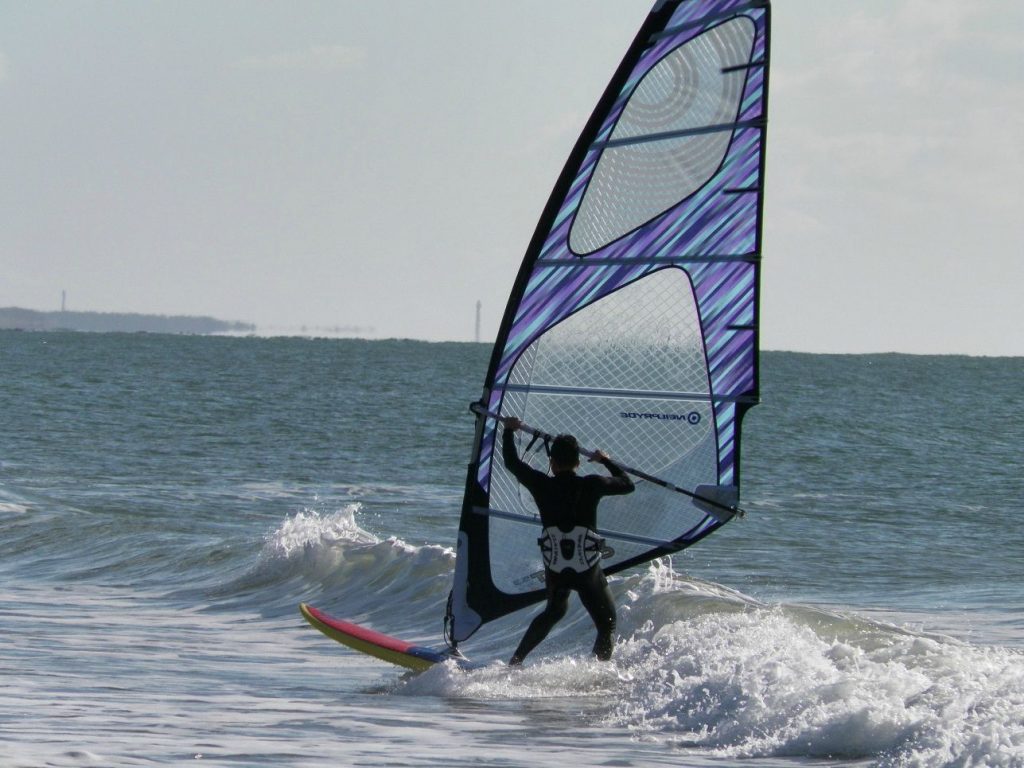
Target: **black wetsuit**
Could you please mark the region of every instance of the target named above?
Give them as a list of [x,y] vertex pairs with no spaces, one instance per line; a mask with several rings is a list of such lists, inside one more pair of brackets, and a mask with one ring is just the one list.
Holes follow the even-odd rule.
[[[503,436],[503,457],[506,467],[531,493],[538,507],[543,528],[556,527],[566,533],[580,525],[596,531],[597,504],[603,496],[625,494],[634,491],[634,484],[620,468],[608,459],[602,462],[613,477],[597,475],[577,476],[573,470],[550,476],[531,467],[520,459],[516,450],[513,431],[505,428]],[[519,664],[532,649],[544,639],[550,630],[566,614],[570,592],[577,591],[598,632],[593,651],[601,660],[611,658],[616,620],[615,605],[601,566],[599,561],[583,572],[566,570],[558,574],[545,566],[547,603],[545,609],[533,620],[509,663]]]

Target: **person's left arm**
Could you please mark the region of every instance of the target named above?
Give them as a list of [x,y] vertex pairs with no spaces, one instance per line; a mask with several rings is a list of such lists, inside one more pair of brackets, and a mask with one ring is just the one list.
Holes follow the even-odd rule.
[[603,490],[603,495],[619,495],[631,493],[635,489],[635,485],[629,475],[624,471],[603,451],[597,450],[594,455],[592,461],[602,464],[610,473],[612,477],[597,476],[601,482]]

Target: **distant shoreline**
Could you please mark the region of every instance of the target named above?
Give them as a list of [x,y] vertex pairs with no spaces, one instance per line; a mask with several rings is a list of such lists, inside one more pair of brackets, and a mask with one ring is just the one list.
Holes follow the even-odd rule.
[[0,308],[0,330],[107,332],[140,332],[199,335],[225,333],[252,333],[257,327],[250,323],[219,320],[208,316],[175,316],[128,313],[57,311],[41,311],[12,307]]

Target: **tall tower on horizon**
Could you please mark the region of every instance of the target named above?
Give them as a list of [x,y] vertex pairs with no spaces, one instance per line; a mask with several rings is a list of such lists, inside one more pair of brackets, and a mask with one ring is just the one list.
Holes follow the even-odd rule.
[[480,330],[481,308],[482,305],[480,299],[476,303],[475,333],[475,341],[479,343],[480,341]]
[[66,309],[66,290],[62,289],[61,302],[61,312],[64,313]]

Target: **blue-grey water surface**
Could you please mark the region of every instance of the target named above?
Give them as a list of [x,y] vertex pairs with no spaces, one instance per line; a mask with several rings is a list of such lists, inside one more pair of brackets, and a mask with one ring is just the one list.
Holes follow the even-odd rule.
[[576,607],[521,671],[502,666],[532,612],[517,614],[481,631],[463,649],[487,666],[467,673],[441,666],[415,677],[339,646],[308,627],[295,609],[300,600],[410,640],[437,645],[454,562],[452,551],[473,424],[466,405],[479,396],[488,345],[393,341],[0,332],[0,766],[156,765],[279,766],[374,765],[735,765],[1024,766],[1024,533],[1020,524],[1023,359],[881,355],[762,354],[762,403],[747,415],[742,436],[743,505],[748,514],[691,549],[615,580],[620,640],[612,665],[589,660],[592,627]]

